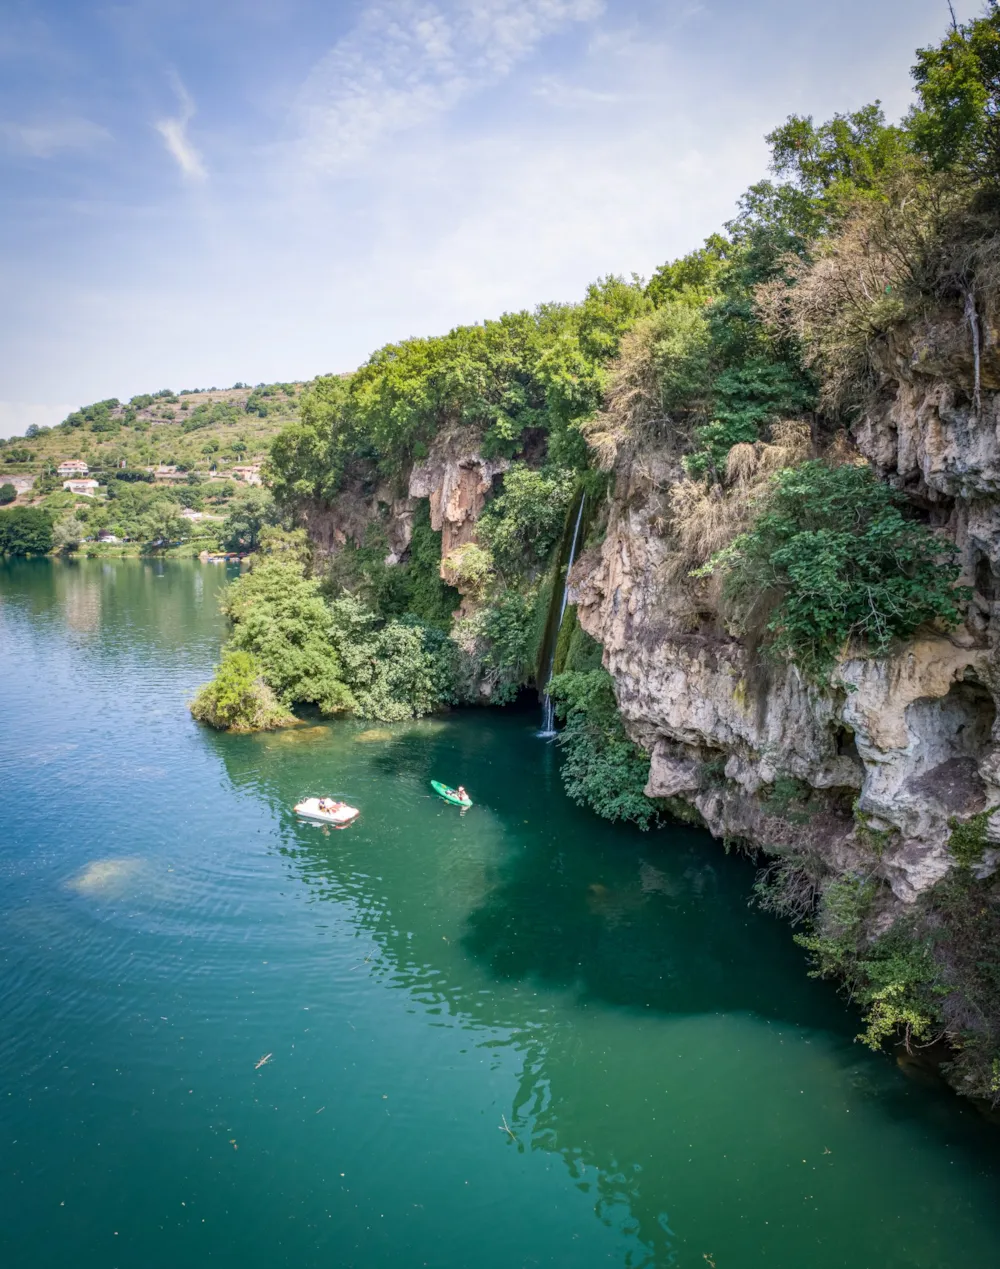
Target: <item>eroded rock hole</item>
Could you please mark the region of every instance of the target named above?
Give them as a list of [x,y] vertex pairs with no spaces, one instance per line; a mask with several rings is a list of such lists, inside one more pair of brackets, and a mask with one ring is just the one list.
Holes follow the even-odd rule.
[[993,571],[989,557],[984,553],[976,552],[975,573],[975,594],[988,604],[993,604],[1000,596],[1000,586],[998,580]]
[[835,737],[836,753],[838,757],[848,757],[862,764],[862,759],[857,746],[855,734],[852,728],[845,726],[839,726],[836,730]]
[[997,710],[989,693],[980,683],[969,681],[954,684],[945,697],[918,699],[906,709],[907,726],[915,743],[913,758],[915,770],[907,783],[912,790],[934,801],[951,814],[971,814],[981,810],[985,802],[985,790],[978,772],[978,765],[990,745]]

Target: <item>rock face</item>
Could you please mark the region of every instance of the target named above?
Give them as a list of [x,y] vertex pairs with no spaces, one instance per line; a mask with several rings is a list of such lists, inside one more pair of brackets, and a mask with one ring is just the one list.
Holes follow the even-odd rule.
[[408,549],[412,536],[416,501],[386,484],[375,484],[358,474],[346,479],[332,506],[306,505],[300,509],[300,516],[317,554],[321,556],[335,555],[349,542],[357,546],[364,544],[370,525],[378,524],[384,528],[388,544],[386,563],[398,563]]
[[308,505],[300,508],[300,516],[318,555],[334,555],[348,543],[363,545],[371,525],[378,524],[384,531],[388,545],[386,564],[398,564],[405,556],[412,538],[414,517],[420,499],[429,499],[431,528],[442,533],[442,577],[451,582],[444,563],[451,550],[475,540],[475,525],[497,477],[510,466],[507,460],[485,460],[480,453],[480,438],[464,429],[438,434],[427,458],[412,467],[405,490],[379,480],[363,467],[346,475],[332,505]]
[[442,534],[442,576],[449,580],[445,562],[453,550],[474,540],[476,522],[483,509],[496,477],[506,470],[510,464],[505,460],[486,460],[480,454],[480,437],[463,432],[443,432],[436,437],[427,458],[413,467],[409,482],[410,499],[429,498],[431,527]]
[[[678,474],[669,454],[649,453],[618,474],[607,533],[601,548],[580,558],[571,575],[580,623],[603,647],[627,730],[652,755],[648,795],[683,798],[698,808],[712,833],[769,847],[821,852],[830,871],[844,871],[869,851],[873,831],[885,842],[877,865],[899,903],[909,903],[950,868],[949,821],[1000,804],[1000,770],[992,651],[1000,617],[1000,392],[1000,358],[995,340],[981,359],[978,406],[972,339],[955,315],[897,335],[883,350],[883,391],[857,427],[856,442],[884,479],[904,490],[961,549],[965,581],[975,590],[965,629],[950,636],[916,638],[889,658],[844,661],[825,690],[804,682],[793,667],[763,672],[738,640],[728,634],[707,589],[693,596],[691,582],[670,581],[670,541],[663,533],[663,491]],[[812,813],[797,824],[775,810],[783,800],[774,791],[792,788],[807,796]]]

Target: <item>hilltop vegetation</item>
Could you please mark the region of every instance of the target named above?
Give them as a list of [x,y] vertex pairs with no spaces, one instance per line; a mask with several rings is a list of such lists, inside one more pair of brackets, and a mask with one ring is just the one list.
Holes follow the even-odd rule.
[[134,396],[128,403],[112,398],[82,407],[53,428],[30,426],[25,437],[0,440],[0,464],[6,472],[41,475],[64,459],[81,459],[99,470],[114,468],[124,460],[127,470],[167,464],[183,470],[206,473],[214,468],[221,473],[236,464],[262,458],[277,431],[295,417],[303,384],[262,384],[253,389],[239,384],[230,389],[187,390],[177,393],[167,390]]
[[[259,489],[246,489],[233,468],[261,462],[276,432],[296,417],[302,384],[277,384],[176,392],[166,390],[136,396],[126,403],[113,398],[82,407],[53,428],[30,427],[25,437],[0,441],[0,471],[12,478],[31,477],[32,487],[17,497],[18,506],[30,505],[47,514],[53,527],[55,548],[71,552],[103,531],[125,542],[159,549],[183,542],[196,549],[252,550],[262,525],[274,519],[271,497]],[[95,498],[66,491],[56,466],[68,459],[81,459],[100,485]],[[155,477],[151,468],[176,469],[168,478]],[[204,516],[199,522],[180,516],[184,509]],[[8,493],[0,494],[1,502],[15,501]]]

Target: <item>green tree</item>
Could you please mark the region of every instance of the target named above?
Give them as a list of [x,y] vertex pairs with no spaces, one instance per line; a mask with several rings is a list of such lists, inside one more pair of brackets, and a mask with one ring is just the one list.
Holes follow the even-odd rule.
[[646,287],[646,294],[657,308],[666,303],[681,300],[690,305],[705,304],[717,296],[720,276],[732,247],[725,237],[716,233],[706,238],[704,246],[674,261],[665,263],[657,268]]
[[278,519],[273,497],[266,489],[252,486],[240,492],[233,500],[222,527],[222,538],[227,550],[242,552],[251,552],[257,549],[261,531],[266,526],[276,524]]
[[323,601],[317,581],[306,577],[303,563],[292,554],[256,557],[251,570],[231,585],[222,608],[234,624],[228,648],[253,654],[260,664],[264,678],[283,704],[314,703],[327,715],[353,709],[354,701],[342,678],[340,662],[333,643],[334,629],[331,612]]
[[200,688],[190,707],[195,718],[216,728],[241,732],[271,729],[293,721],[293,716],[282,707],[263,677],[262,667],[256,657],[247,652],[229,650],[224,652],[212,681]]
[[5,482],[0,487],[0,505],[6,505],[15,501],[17,496],[17,489],[11,482]]
[[86,535],[87,527],[76,515],[71,513],[55,524],[53,532],[53,546],[61,552],[68,553],[77,549]]
[[490,552],[496,565],[504,572],[518,574],[545,561],[563,530],[576,479],[571,471],[556,469],[538,471],[518,462],[505,473],[502,490],[487,507],[478,523],[478,537]]
[[354,596],[345,595],[332,603],[334,638],[344,678],[352,694],[355,712],[363,717],[389,722],[429,713],[455,701],[455,670],[459,652],[453,642],[440,630],[412,621],[391,621],[383,625],[375,614],[365,609]]
[[347,382],[339,376],[331,375],[317,378],[301,396],[299,419],[283,428],[272,440],[265,473],[275,499],[281,507],[292,507],[308,502],[329,502],[336,494],[350,448],[351,428],[346,416],[348,393]]
[[989,0],[984,16],[967,23],[955,24],[939,45],[918,50],[917,61],[912,72],[920,102],[907,121],[916,148],[928,157],[935,168],[963,173],[995,190],[1000,183],[1000,5],[994,0]]
[[175,542],[184,537],[187,531],[187,522],[180,516],[177,504],[171,500],[164,498],[157,498],[150,503],[134,525],[135,535],[143,541],[155,546],[160,546]]
[[909,152],[909,139],[903,129],[887,124],[880,102],[876,101],[853,113],[837,114],[823,124],[815,125],[812,116],[790,116],[784,124],[766,136],[772,154],[771,167],[777,175],[789,178],[797,188],[811,199],[821,203],[828,214],[835,215],[847,209],[851,201],[860,194],[880,193],[884,188],[886,176],[904,163]]
[[53,524],[51,516],[41,509],[32,507],[16,507],[0,512],[0,555],[22,556],[47,553],[53,549]]
[[645,830],[658,819],[658,807],[643,793],[649,777],[649,758],[626,734],[618,708],[611,676],[603,668],[586,672],[569,671],[554,677],[548,686],[558,716],[566,722],[558,740],[564,755],[560,773],[567,793],[579,805],[587,805],[605,819],[631,821]]

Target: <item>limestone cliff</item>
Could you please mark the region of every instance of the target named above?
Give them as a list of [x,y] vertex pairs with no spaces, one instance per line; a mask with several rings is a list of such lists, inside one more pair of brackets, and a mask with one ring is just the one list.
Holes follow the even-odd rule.
[[476,523],[497,478],[510,464],[505,460],[486,460],[481,453],[481,437],[466,430],[441,432],[432,443],[427,457],[414,464],[403,482],[395,484],[378,479],[361,464],[346,475],[332,504],[316,505],[306,504],[298,512],[319,557],[333,556],[348,543],[363,546],[370,525],[378,524],[384,529],[388,545],[386,564],[397,564],[406,556],[412,537],[414,516],[420,499],[428,499],[431,528],[441,534],[441,575],[449,580],[446,562],[451,551],[474,540]]
[[411,499],[427,497],[429,501],[431,528],[441,533],[442,577],[451,580],[446,561],[453,550],[474,541],[476,523],[496,478],[510,466],[506,460],[488,460],[481,457],[481,437],[463,430],[455,432],[442,432],[435,438],[427,458],[416,464],[411,471],[408,488]]
[[[850,659],[840,662],[826,690],[805,683],[794,667],[763,669],[725,626],[710,588],[675,579],[670,528],[664,521],[665,494],[680,473],[669,451],[650,449],[618,471],[604,544],[578,561],[572,579],[582,627],[602,644],[628,731],[652,755],[648,795],[683,798],[695,806],[714,835],[818,855],[831,873],[845,870],[880,833],[879,872],[902,905],[912,901],[951,867],[949,822],[1000,804],[1000,751],[997,747],[994,655],[1000,611],[996,578],[1000,576],[1000,363],[995,336],[987,330],[978,351],[968,324],[954,314],[940,314],[920,327],[896,331],[881,350],[879,389],[854,431],[858,449],[884,479],[901,488],[962,551],[964,579],[974,590],[965,627],[947,637],[931,633],[910,642],[885,659]],[[775,790],[797,781],[809,798],[810,815],[783,815]]]

